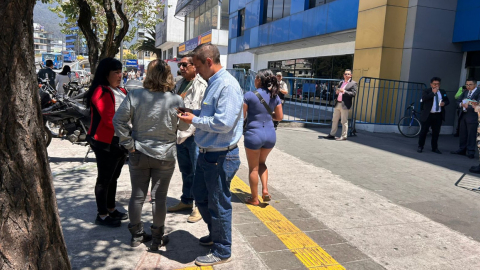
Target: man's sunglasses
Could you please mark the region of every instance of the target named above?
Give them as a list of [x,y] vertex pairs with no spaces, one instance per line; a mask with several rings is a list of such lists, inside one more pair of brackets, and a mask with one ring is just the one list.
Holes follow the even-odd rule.
[[345,73],[344,74],[344,75],[349,76],[351,76],[351,74]]
[[188,65],[192,65],[190,63],[186,63],[182,62],[184,63],[179,63],[177,64],[178,68],[182,67],[186,68]]

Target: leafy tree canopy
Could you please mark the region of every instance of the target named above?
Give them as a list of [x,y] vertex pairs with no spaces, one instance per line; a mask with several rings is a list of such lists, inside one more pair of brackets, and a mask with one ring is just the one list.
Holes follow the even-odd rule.
[[109,57],[113,57],[118,53],[121,41],[131,41],[136,35],[139,28],[152,29],[161,20],[156,16],[165,6],[158,1],[150,0],[145,1],[131,0],[123,0],[123,9],[121,0],[72,0],[68,1],[60,0],[47,0],[51,3],[58,3],[57,7],[52,7],[51,10],[61,17],[65,19],[62,31],[67,34],[72,32],[71,28],[78,25],[84,36],[89,50],[89,60],[91,67],[93,73],[99,61],[104,58]]

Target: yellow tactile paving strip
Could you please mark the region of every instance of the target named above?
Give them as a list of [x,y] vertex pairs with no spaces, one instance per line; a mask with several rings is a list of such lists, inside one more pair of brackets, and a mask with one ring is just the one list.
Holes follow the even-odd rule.
[[[307,268],[312,269],[346,270],[336,261],[324,250],[310,238],[273,207],[269,205],[259,207],[257,206],[247,205],[251,212],[271,230],[285,245]],[[245,202],[246,198],[250,196],[250,189],[248,185],[244,183],[241,179],[235,176],[231,183],[231,192],[237,196],[241,200]]]
[[[324,250],[310,238],[273,207],[263,203],[261,198],[259,198],[262,204],[261,208],[260,206],[246,205],[258,219],[265,224],[267,228],[271,230],[300,261],[308,268],[312,270],[346,270]],[[241,201],[245,202],[246,198],[250,196],[250,187],[237,176],[232,179],[230,191],[236,195]],[[194,266],[181,269],[182,270],[213,270],[213,267],[202,267]]]

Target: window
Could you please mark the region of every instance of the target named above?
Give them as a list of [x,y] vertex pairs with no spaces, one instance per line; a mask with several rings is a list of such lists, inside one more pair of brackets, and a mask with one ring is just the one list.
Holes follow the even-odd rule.
[[324,4],[326,4],[330,2],[331,2],[336,0],[309,0],[309,8],[312,8],[323,5]]
[[173,48],[169,48],[171,49],[168,49],[168,58],[166,59],[173,59]]
[[245,27],[245,9],[243,9],[239,11],[238,20],[239,18],[239,23],[238,32],[239,32],[238,36],[242,36],[244,35]]
[[264,6],[263,23],[266,23],[277,20],[290,15],[291,1],[292,0],[264,0]]
[[229,9],[229,1],[227,0],[222,0],[221,9],[221,30],[228,30],[229,28],[229,13],[228,15]]
[[342,75],[345,69],[351,69],[353,65],[353,55],[341,55],[337,56],[329,56],[323,57],[307,58],[288,60],[268,62],[268,66],[274,73],[281,72],[286,76],[293,77],[315,78],[330,79],[337,79],[342,78]]
[[[208,0],[205,2],[190,13],[185,17],[185,40],[189,40],[202,34],[212,29],[217,29],[218,25],[218,0]],[[221,7],[222,13],[221,29],[228,30],[228,0],[224,0]]]
[[212,13],[212,27],[213,29],[217,29],[218,25],[218,1],[216,0],[211,0],[212,7],[211,11]]

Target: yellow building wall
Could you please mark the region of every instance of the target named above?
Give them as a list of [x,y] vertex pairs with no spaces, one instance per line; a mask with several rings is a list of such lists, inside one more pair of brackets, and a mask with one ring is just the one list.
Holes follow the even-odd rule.
[[[368,77],[395,80],[400,80],[406,24],[409,0],[360,0],[359,4],[353,73],[353,79],[359,83],[360,77]],[[386,87],[371,84],[368,95],[360,86],[357,97],[359,101],[357,109],[357,119],[364,120],[374,119],[378,122],[387,122],[392,120],[396,108],[395,104],[384,102],[388,100],[396,99],[396,93]]]

